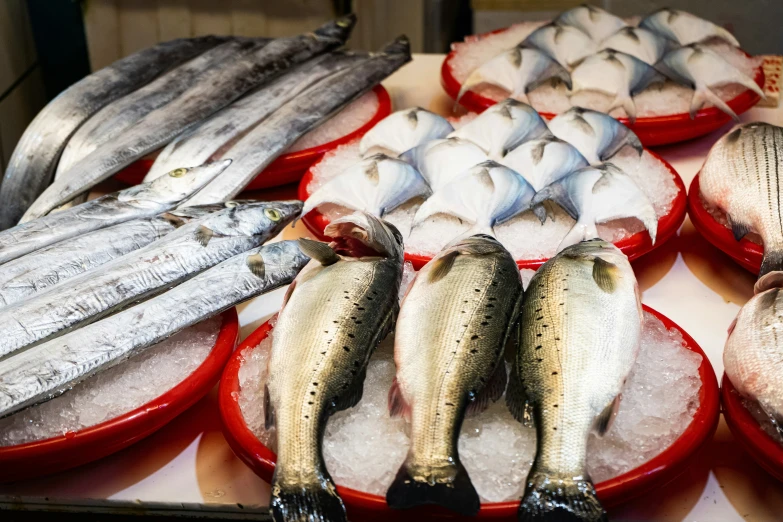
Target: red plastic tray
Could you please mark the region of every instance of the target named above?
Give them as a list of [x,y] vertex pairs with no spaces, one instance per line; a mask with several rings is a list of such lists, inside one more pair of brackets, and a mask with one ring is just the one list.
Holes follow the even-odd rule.
[[[719,391],[716,377],[707,357],[698,345],[687,333],[665,316],[644,305],[645,311],[650,312],[663,322],[667,328],[677,328],[682,334],[687,348],[700,354],[703,358],[699,370],[702,386],[699,393],[700,403],[692,422],[675,442],[660,454],[641,466],[610,480],[599,483],[596,487],[599,499],[607,507],[619,504],[667,483],[675,478],[688,467],[700,448],[713,437],[719,418]],[[242,350],[258,345],[272,329],[269,323],[265,323],[249,336],[235,352],[224,371],[219,388],[219,403],[224,435],[235,454],[259,476],[267,482],[271,480],[276,460],[275,454],[261,443],[247,427],[236,399],[239,390],[238,371],[242,362]],[[376,521],[397,520],[401,517],[410,517],[414,520],[423,520],[425,516],[463,520],[473,520],[457,517],[445,509],[429,506],[402,511],[389,510],[383,497],[337,486],[338,491],[346,505],[349,518],[356,520],[362,519]],[[483,504],[476,518],[486,520],[504,519],[515,520],[519,501]]]
[[[680,113],[663,116],[638,118],[632,126],[626,117],[618,119],[633,130],[645,146],[653,146],[681,142],[701,136],[717,129],[731,120],[731,117],[714,107],[707,107],[698,111],[693,120],[688,113]],[[441,83],[450,98],[456,99],[461,86],[452,73],[451,63],[457,51],[451,51],[444,60],[441,70]],[[472,91],[467,91],[458,102],[470,111],[482,112],[497,102]],[[738,115],[750,109],[760,100],[760,96],[752,91],[746,90],[727,102],[734,112]],[[764,85],[764,71],[759,65],[754,80],[762,89]],[[470,39],[480,39],[489,35],[506,31],[508,27],[480,35],[471,36]],[[551,113],[541,113],[542,118],[551,119],[556,115]]]
[[152,434],[190,407],[214,387],[238,340],[238,319],[236,310],[232,308],[222,314],[222,324],[217,340],[210,354],[194,372],[179,384],[156,399],[123,415],[94,426],[60,436],[14,446],[0,447],[0,483],[12,482],[57,472],[85,464],[116,452]]
[[[687,200],[685,186],[678,174],[669,163],[651,150],[646,151],[663,163],[673,175],[678,192],[668,213],[659,219],[657,239],[654,246],[651,242],[650,237],[647,231],[639,232],[614,243],[631,261],[659,247],[675,235],[684,220],[686,213]],[[311,233],[321,240],[329,239],[322,233],[329,222],[327,218],[316,210],[314,210],[302,217],[302,221]],[[310,195],[307,189],[313,175],[312,167],[303,176],[299,186],[298,198],[304,202]],[[416,271],[421,269],[432,257],[405,253],[405,259],[411,262]],[[516,260],[520,269],[536,269],[544,263],[548,258],[529,260]]]
[[[311,166],[322,158],[325,153],[362,136],[379,122],[391,113],[391,98],[383,86],[377,85],[373,90],[380,102],[377,111],[369,121],[354,131],[342,137],[327,143],[314,147],[295,152],[283,154],[275,160],[247,186],[245,190],[256,190],[288,184],[298,181],[307,170]],[[139,184],[154,163],[154,159],[142,158],[115,174],[114,178],[131,185]]]
[[695,228],[712,244],[735,260],[740,265],[755,274],[759,274],[763,253],[763,246],[744,238],[738,242],[734,238],[732,231],[727,227],[717,221],[704,207],[700,197],[699,178],[697,173],[690,186],[688,193],[688,214]]

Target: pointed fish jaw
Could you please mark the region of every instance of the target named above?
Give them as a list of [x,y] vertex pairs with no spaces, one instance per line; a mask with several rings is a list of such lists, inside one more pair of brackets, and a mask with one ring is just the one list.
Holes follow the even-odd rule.
[[400,232],[391,224],[368,213],[362,212],[356,212],[350,215],[345,216],[331,222],[324,230],[325,235],[334,239],[333,246],[339,247],[344,245],[350,247],[349,240],[357,240],[365,246],[381,256],[403,260],[403,241]]
[[443,138],[454,130],[450,123],[444,118],[438,115],[420,108],[414,108],[395,112],[385,118],[364,135],[360,142],[360,153],[364,156],[378,151],[382,152],[389,151],[391,156],[397,156],[417,146],[432,140]]
[[232,160],[228,159],[205,164],[191,168],[178,168],[151,182],[143,184],[121,191],[119,197],[120,201],[141,200],[152,200],[159,203],[170,203],[174,204],[185,201],[192,196],[217,177],[231,164]]

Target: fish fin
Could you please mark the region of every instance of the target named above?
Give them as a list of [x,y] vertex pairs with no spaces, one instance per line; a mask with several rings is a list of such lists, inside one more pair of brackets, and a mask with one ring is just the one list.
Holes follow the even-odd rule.
[[620,405],[621,395],[617,395],[602,412],[596,420],[594,428],[596,432],[599,436],[604,436],[605,434],[611,427],[615,418]]
[[508,379],[505,364],[501,359],[490,379],[486,384],[483,389],[478,392],[474,398],[468,405],[466,411],[466,416],[472,416],[477,415],[486,410],[491,402],[496,402],[505,392]]
[[214,235],[214,232],[209,228],[203,225],[201,225],[196,229],[195,234],[195,239],[204,247],[206,247]]
[[270,394],[268,384],[264,384],[264,422],[265,430],[269,430],[274,427],[276,422],[275,417],[275,413],[274,408],[271,402]]
[[516,369],[516,365],[512,363],[512,368],[508,380],[508,388],[506,392],[506,405],[514,418],[528,428],[533,427],[533,410],[532,406],[529,402],[520,378]]
[[592,276],[598,287],[606,293],[613,293],[616,287],[616,281],[619,274],[619,270],[617,266],[611,263],[606,261],[599,257],[594,257],[593,264]]
[[305,255],[314,259],[324,266],[329,266],[339,261],[340,259],[339,255],[326,243],[305,238],[299,238],[298,243],[299,247]]
[[331,413],[333,413],[354,407],[360,402],[363,394],[363,387],[366,376],[367,365],[366,364],[359,370],[342,394],[335,400],[332,403]]
[[444,278],[452,268],[456,259],[461,253],[457,251],[451,251],[439,257],[435,260],[429,273],[428,280],[430,283],[434,283]]
[[574,219],[578,219],[579,213],[577,208],[564,186],[560,183],[555,182],[543,188],[536,193],[531,202],[533,206],[548,200],[554,201],[567,213]]
[[626,113],[630,124],[634,124],[636,119],[636,107],[633,98],[629,95],[618,95],[615,99],[611,107],[607,111],[607,113],[614,109],[621,106]]
[[735,122],[739,123],[739,117],[731,108],[731,107],[712,91],[709,88],[705,87],[695,91],[691,101],[690,110],[690,115],[691,119],[695,118],[696,112],[708,101],[714,105],[717,108],[730,116]]
[[390,417],[394,417],[401,416],[406,419],[410,419],[411,408],[404,398],[397,378],[395,377],[394,379],[388,395],[388,405]]
[[256,253],[249,256],[248,255],[246,263],[251,273],[260,279],[265,279],[265,265],[263,257],[261,254]]
[[601,161],[605,161],[611,158],[626,146],[631,146],[636,151],[639,156],[642,156],[644,149],[643,145],[637,135],[632,131],[629,130],[625,133],[617,133],[611,142],[600,156]]
[[562,240],[558,247],[558,252],[559,252],[566,248],[582,241],[597,238],[599,238],[597,228],[594,222],[585,222],[577,221],[577,223],[573,226]]
[[347,516],[343,502],[337,493],[336,488],[332,480],[328,475],[315,482],[306,484],[297,484],[285,483],[277,480],[277,469],[272,482],[270,506],[273,521],[295,521],[306,520],[310,522],[347,522]]
[[759,293],[772,288],[779,288],[783,287],[783,252],[773,250],[765,251],[762,260],[758,279],[754,287],[754,293]]
[[749,226],[738,221],[734,221],[730,215],[727,215],[728,221],[733,234],[735,240],[739,241],[746,236],[749,232]]
[[465,516],[473,516],[478,513],[480,506],[480,500],[467,472],[457,458],[455,462],[450,464],[456,469],[451,481],[431,480],[416,480],[421,476],[418,472],[415,477],[408,471],[407,463],[403,463],[386,494],[386,501],[391,509],[405,509],[426,504],[434,504],[439,505]]
[[[538,205],[533,206],[532,210],[535,216],[538,218],[542,225],[545,224],[547,217],[551,215],[546,207],[545,202]],[[554,221],[553,216],[552,219]]]
[[[754,294],[758,294],[769,290],[783,287],[783,271],[774,270],[766,273],[760,276],[754,286]],[[763,260],[762,265],[763,267]]]
[[595,487],[586,472],[582,473],[580,477],[575,478],[572,473],[565,476],[558,476],[538,470],[535,462],[527,477],[525,492],[521,500],[518,513],[518,522],[565,521],[596,522],[607,522],[608,518],[596,495]]

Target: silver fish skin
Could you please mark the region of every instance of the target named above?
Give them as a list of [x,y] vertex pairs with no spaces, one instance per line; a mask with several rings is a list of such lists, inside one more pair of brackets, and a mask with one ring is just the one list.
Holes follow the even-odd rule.
[[205,188],[201,193],[186,204],[191,205],[214,203],[233,198],[238,194],[264,169],[300,137],[333,116],[351,102],[359,97],[410,60],[410,46],[407,37],[402,36],[376,53],[371,53],[369,58],[350,68],[325,78],[284,105],[232,146],[223,156],[237,159],[231,168]]
[[470,141],[454,137],[429,141],[411,149],[399,157],[415,166],[430,186],[433,191],[437,191],[461,173],[479,164],[489,160],[488,155],[477,145]]
[[532,47],[540,50],[569,70],[586,57],[596,52],[597,48],[597,43],[591,39],[589,35],[578,28],[558,22],[552,22],[533,31],[520,45],[524,47]]
[[59,157],[69,138],[84,121],[107,104],[137,89],[165,71],[225,41],[223,37],[206,36],[192,39],[179,39],[161,43],[128,56],[84,78],[64,91],[43,108],[27,128],[17,144],[7,166],[0,189],[0,231],[16,225],[29,206],[44,190],[51,180]]
[[628,25],[619,17],[603,9],[588,4],[584,4],[568,10],[560,14],[555,20],[556,23],[577,28],[587,34],[593,41],[600,42]]
[[413,148],[433,140],[443,138],[454,130],[451,124],[443,117],[419,107],[415,107],[395,112],[383,119],[363,136],[360,142],[360,153],[364,156],[377,152],[381,152],[393,156],[399,156]]
[[0,342],[0,358],[26,347],[63,334],[67,331],[98,319],[138,300],[160,293],[233,256],[258,246],[277,234],[301,212],[301,202],[297,201],[251,203],[231,208],[195,220],[145,247],[15,304],[0,309],[0,324],[6,334]]
[[757,292],[778,286],[783,276],[783,224],[781,202],[783,167],[783,128],[763,122],[754,122],[737,126],[717,141],[710,151],[699,174],[700,195],[709,203],[726,213],[735,238],[738,242],[750,231],[758,232],[763,242],[764,254],[756,288]]
[[530,184],[537,191],[578,169],[587,166],[588,162],[577,149],[568,143],[552,136],[526,142],[508,153],[500,163],[522,175]]
[[614,245],[598,240],[573,245],[546,262],[533,277],[523,298],[519,335],[520,341],[506,396],[508,406],[515,418],[528,425],[534,420],[537,437],[536,456],[528,476],[518,515],[518,520],[578,520],[588,522],[607,521],[606,514],[596,496],[594,486],[586,470],[587,439],[593,430],[602,435],[608,430],[617,408],[621,390],[638,354],[642,325],[642,310],[637,282],[628,259]]
[[0,264],[10,261],[52,244],[97,230],[135,219],[153,216],[172,209],[200,189],[226,169],[231,160],[224,160],[189,169],[177,169],[157,180],[103,196],[63,211],[28,222],[0,232]]
[[503,352],[518,318],[522,297],[522,287],[517,266],[511,254],[493,237],[476,235],[448,246],[418,273],[402,304],[395,331],[394,355],[397,371],[389,396],[390,415],[404,415],[410,423],[411,448],[386,496],[389,507],[399,509],[429,503],[438,504],[466,516],[474,516],[480,508],[479,498],[459,458],[457,441],[466,412],[479,413],[504,393],[506,382],[506,368],[503,362]]
[[[361,398],[368,360],[376,347],[392,328],[398,309],[398,294],[403,268],[402,237],[395,228],[370,215],[357,213],[334,221],[326,228],[325,234],[336,239],[331,245],[301,239],[300,247],[314,260],[295,281],[276,323],[269,363],[269,377],[265,391],[266,427],[276,426],[277,439],[277,461],[271,487],[271,514],[274,521],[346,522],[345,509],[322,458],[321,446],[326,422],[333,413],[354,406]],[[351,242],[360,242],[363,253],[352,251]]]
[[579,107],[573,107],[549,121],[548,126],[553,135],[571,144],[588,160],[591,165],[598,165],[610,159],[626,146],[631,146],[641,157],[644,149],[642,144],[637,135],[627,127],[614,118],[603,113]]
[[234,102],[194,128],[178,136],[161,151],[145,177],[145,181],[149,181],[162,175],[174,168],[199,164],[212,159],[220,158],[227,149],[245,134],[288,101],[319,80],[349,67],[366,58],[365,53],[336,52],[315,58],[291,70],[269,84],[260,87]]
[[[294,37],[276,39],[270,42],[249,40],[239,43],[244,50],[234,58],[217,65],[198,77],[191,87],[174,100],[162,107],[149,113],[113,140],[100,147],[75,164],[43,192],[23,216],[22,221],[28,221],[44,215],[63,203],[84,192],[136,160],[168,143],[190,126],[203,120],[232,102],[251,89],[277,76],[281,71],[343,45],[356,21],[352,15],[325,24],[314,32]],[[198,204],[214,203],[210,201]]]
[[0,418],[9,415],[28,407],[51,399],[67,391],[85,379],[122,362],[185,328],[193,325],[254,297],[289,283],[309,260],[292,241],[282,241],[238,254],[164,293],[55,339],[46,342],[0,362]]
[[669,42],[664,38],[652,31],[638,27],[624,27],[601,42],[599,46],[600,50],[607,49],[611,49],[631,55],[648,64],[653,65],[661,59],[667,50]]
[[680,45],[685,45],[715,38],[722,40],[736,47],[740,45],[736,38],[727,30],[711,22],[684,11],[667,8],[663,8],[650,14],[639,23],[639,27],[647,29],[675,42]]

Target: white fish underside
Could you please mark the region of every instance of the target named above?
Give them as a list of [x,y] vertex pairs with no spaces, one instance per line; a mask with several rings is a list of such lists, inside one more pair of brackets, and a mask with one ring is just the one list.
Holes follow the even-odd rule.
[[626,146],[630,146],[636,150],[640,156],[643,152],[643,147],[638,137],[627,127],[606,114],[578,107],[574,107],[552,119],[548,125],[551,132],[557,137],[567,142],[573,146],[588,160],[591,165],[598,165],[609,159]]
[[360,153],[365,156],[376,151],[383,152],[392,156],[398,156],[416,147],[436,139],[443,138],[454,130],[451,124],[441,116],[420,108],[414,108],[395,112],[385,118],[366,133],[362,138],[359,145]]

